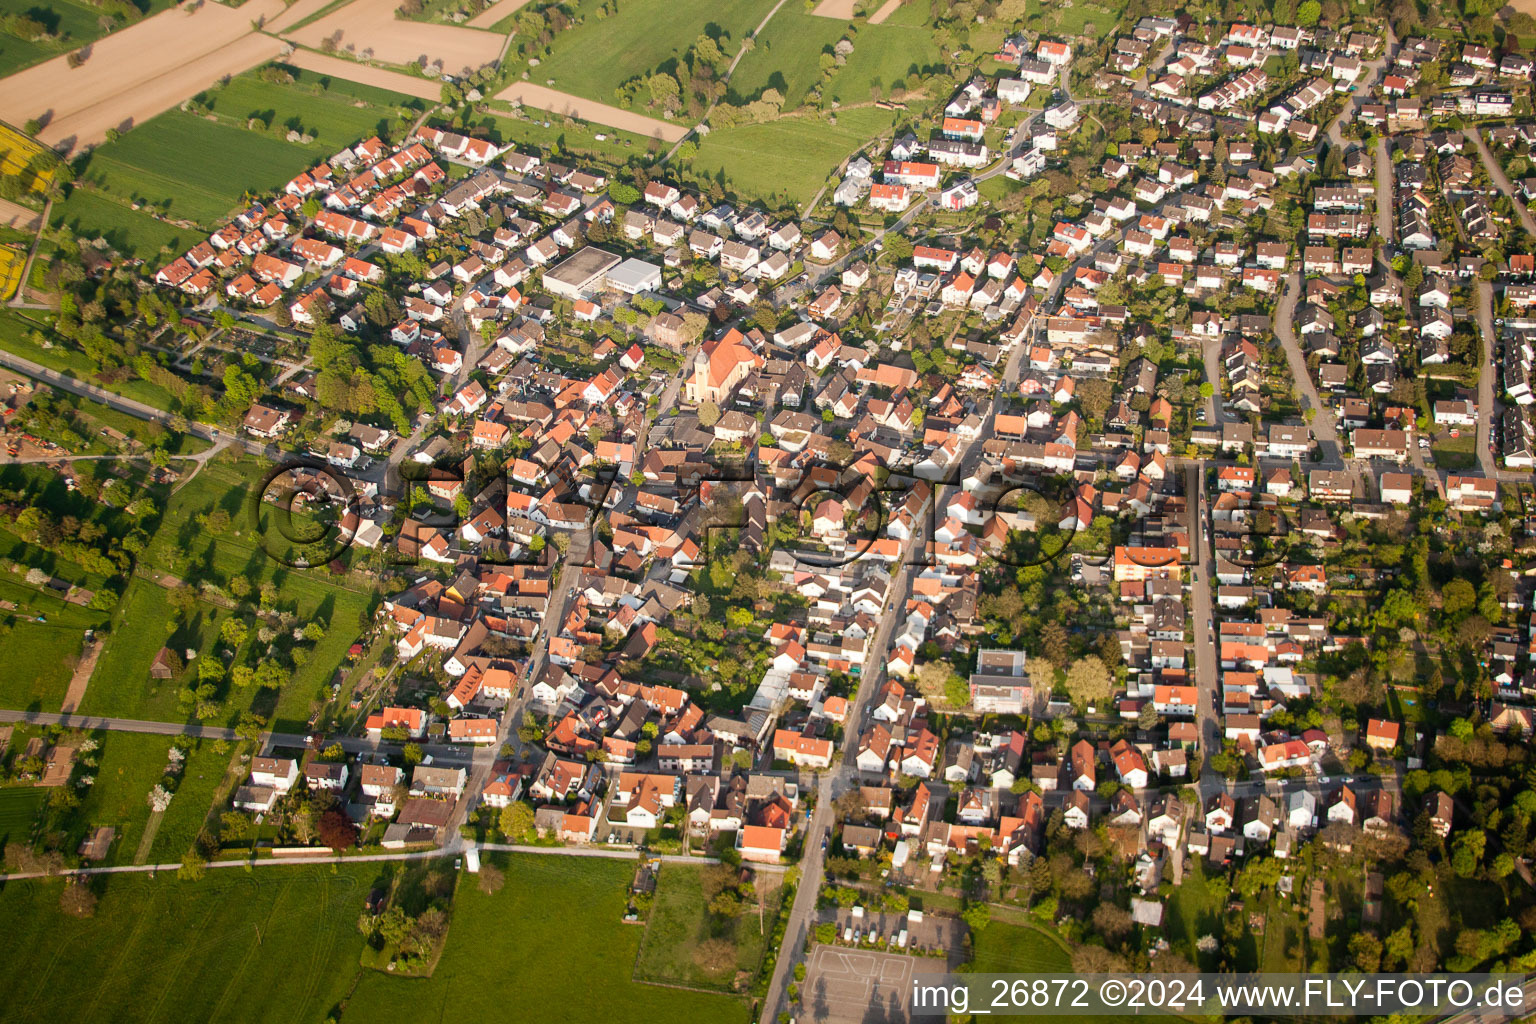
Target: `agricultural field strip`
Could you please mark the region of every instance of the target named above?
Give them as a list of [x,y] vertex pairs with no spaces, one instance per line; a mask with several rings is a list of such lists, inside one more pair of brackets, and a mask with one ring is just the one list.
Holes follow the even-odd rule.
[[387,69],[375,67],[305,49],[298,49],[283,59],[283,63],[306,70],[392,91],[436,103],[441,97],[441,85],[422,78]]

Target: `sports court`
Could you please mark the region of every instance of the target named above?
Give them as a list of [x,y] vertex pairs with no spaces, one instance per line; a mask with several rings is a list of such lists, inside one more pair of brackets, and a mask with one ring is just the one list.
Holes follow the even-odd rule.
[[803,1018],[816,1024],[875,1024],[881,1022],[904,1024],[910,1019],[909,1008],[912,975],[916,964],[927,965],[930,970],[943,968],[934,961],[903,955],[816,945],[811,955],[802,992]]

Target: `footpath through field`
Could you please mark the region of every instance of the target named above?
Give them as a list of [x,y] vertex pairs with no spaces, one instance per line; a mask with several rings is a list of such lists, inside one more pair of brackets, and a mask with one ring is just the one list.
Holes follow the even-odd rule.
[[298,23],[317,14],[329,6],[334,0],[296,0],[281,13],[267,21],[262,28],[269,33],[278,34]]
[[80,659],[73,672],[71,680],[61,707],[61,712],[65,714],[73,712],[79,705],[83,699],[103,646],[99,639],[95,639],[86,644]]
[[[433,859],[460,855],[469,847],[484,851],[616,860],[635,862],[636,850],[598,847],[568,847],[466,842],[456,835],[446,846],[432,849],[382,854],[342,855],[328,854],[325,848],[316,848],[314,855],[211,861],[204,866],[208,869],[363,863]],[[136,864],[73,869],[56,872],[37,871],[10,874],[0,873],[0,879],[10,881],[56,877],[173,872],[181,867],[180,863]],[[647,858],[665,863],[700,865],[720,863],[719,858],[658,853]],[[788,868],[784,865],[757,864],[755,870],[780,874]]]
[[469,27],[481,29],[490,29],[500,21],[515,13],[531,0],[499,0],[499,1],[466,22]]

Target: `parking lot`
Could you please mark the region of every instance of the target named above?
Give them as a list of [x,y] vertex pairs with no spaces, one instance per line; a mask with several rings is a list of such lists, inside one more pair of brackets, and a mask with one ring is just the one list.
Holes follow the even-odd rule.
[[[856,919],[848,907],[819,913],[818,921],[833,921],[840,937],[849,928],[864,934],[872,933],[880,937],[881,943],[890,943],[902,930],[908,933],[908,950],[933,955],[941,953],[958,965],[963,947],[965,930],[960,921],[956,918],[928,916],[923,920],[914,922],[905,914],[873,912]],[[942,970],[936,958],[933,970]]]
[[905,1024],[910,1018],[911,979],[915,971],[942,972],[942,961],[897,954],[889,954],[817,945],[809,960],[805,983],[802,987],[803,1019],[818,1024]]

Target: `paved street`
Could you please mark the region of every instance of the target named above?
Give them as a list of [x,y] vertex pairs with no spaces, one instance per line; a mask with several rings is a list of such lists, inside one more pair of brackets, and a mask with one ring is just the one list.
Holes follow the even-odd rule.
[[1476,317],[1481,338],[1482,356],[1476,401],[1478,412],[1475,452],[1482,475],[1503,482],[1529,482],[1532,478],[1530,473],[1498,469],[1496,456],[1491,446],[1494,439],[1493,427],[1501,415],[1501,407],[1496,398],[1499,370],[1495,358],[1498,345],[1498,338],[1492,315],[1493,293],[1490,283],[1478,281]]
[[1302,409],[1312,409],[1311,431],[1323,456],[1321,460],[1313,465],[1319,468],[1335,470],[1345,468],[1342,447],[1338,437],[1331,408],[1325,404],[1318,391],[1307,366],[1306,358],[1294,330],[1294,317],[1296,304],[1302,293],[1303,281],[1301,272],[1294,272],[1286,279],[1285,290],[1276,306],[1274,326],[1277,339],[1281,342],[1290,372],[1300,393]]
[[[66,392],[94,400],[139,419],[169,425],[175,418],[169,413],[51,369],[6,351],[0,351],[0,365],[25,374]],[[208,440],[222,440],[228,444],[238,444],[253,454],[262,454],[267,450],[264,445],[205,423],[192,421],[187,423],[186,432]]]
[[1509,197],[1514,210],[1529,237],[1536,238],[1536,221],[1525,202],[1516,191],[1512,183],[1502,169],[1498,161],[1488,148],[1481,130],[1474,128],[1465,133],[1466,137],[1470,138],[1490,178],[1499,190]]
[[189,723],[174,723],[105,717],[89,715],[7,710],[0,710],[0,723],[26,723],[61,726],[91,731],[100,729],[171,736],[184,735],[199,738],[234,740],[238,738],[233,729]]
[[[871,238],[832,263],[817,267],[808,267],[800,282],[790,282],[774,291],[773,301],[776,306],[785,306],[802,294],[818,289],[821,283],[853,263],[870,255],[888,234],[900,234],[934,201],[928,197],[916,201],[898,220],[874,233]],[[1019,154],[1033,124],[1042,112],[1037,110],[1024,118],[1017,127],[1014,144],[1000,154],[998,159],[986,169],[973,175],[972,180],[979,184],[1005,172]],[[1059,88],[1067,101],[1076,102],[1070,92],[1068,68],[1062,67],[1060,74]],[[1079,106],[1101,102],[1096,99],[1081,102]]]
[[[1377,141],[1374,153],[1376,176],[1376,230],[1384,246],[1390,246],[1395,235],[1395,206],[1393,173],[1387,138],[1384,134]],[[1387,273],[1395,273],[1388,268]]]
[[1216,773],[1208,767],[1210,757],[1221,750],[1222,740],[1219,709],[1216,703],[1220,673],[1213,626],[1214,612],[1211,596],[1215,566],[1208,528],[1208,511],[1204,484],[1205,462],[1192,462],[1186,468],[1186,494],[1189,498],[1194,522],[1188,535],[1196,553],[1190,579],[1195,661],[1193,677],[1198,697],[1197,723],[1199,731],[1200,787],[1203,796],[1215,790]]
[[[102,730],[234,741],[241,739],[234,728],[198,724],[129,719],[82,714],[30,711],[0,710],[0,723],[23,723],[60,726],[88,731]],[[326,743],[338,743],[348,754],[385,755],[398,756],[402,745],[389,742],[376,742],[365,737],[343,736],[326,736]],[[435,762],[458,764],[469,763],[475,751],[464,745],[420,743],[424,754],[431,756]],[[280,732],[262,733],[261,745],[264,750],[275,746],[293,748],[306,746],[309,738],[303,734]]]

